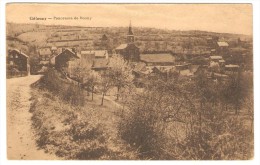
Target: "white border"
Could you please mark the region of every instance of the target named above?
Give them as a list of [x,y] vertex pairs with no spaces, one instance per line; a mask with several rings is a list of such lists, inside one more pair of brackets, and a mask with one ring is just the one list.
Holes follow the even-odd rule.
[[[248,165],[255,164],[253,165],[260,164],[259,157],[260,156],[259,149],[259,129],[260,125],[259,121],[259,113],[260,95],[259,90],[260,78],[257,76],[260,71],[260,65],[257,64],[260,62],[259,39],[260,34],[259,33],[260,28],[259,24],[260,18],[260,0],[173,0],[165,0],[161,1],[157,0],[135,0],[131,1],[123,0],[119,1],[113,0],[95,0],[97,1],[89,0],[74,1],[72,0],[50,0],[46,1],[42,0],[25,0],[21,1],[17,0],[1,0],[0,13],[0,35],[1,39],[0,44],[0,77],[1,75],[0,82],[0,107],[1,105],[0,114],[0,127],[1,131],[0,138],[0,157],[1,161],[0,164],[36,164],[69,164],[73,163],[80,164],[86,163],[91,164],[108,164],[135,163],[140,164],[147,163],[152,164],[156,163],[177,164],[207,164],[217,164],[221,163],[228,164],[244,164]],[[5,15],[5,4],[11,2],[38,2],[45,3],[49,2],[54,3],[253,3],[253,22],[254,56],[254,100],[255,106],[254,110],[255,114],[255,151],[253,160],[245,161],[11,161],[7,160],[6,151],[6,85],[5,58],[6,50]]]

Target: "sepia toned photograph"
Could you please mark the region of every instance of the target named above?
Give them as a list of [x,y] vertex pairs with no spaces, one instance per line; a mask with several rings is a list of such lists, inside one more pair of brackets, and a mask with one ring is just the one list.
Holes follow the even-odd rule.
[[6,3],[6,144],[8,160],[254,160],[254,99],[253,76],[253,4],[173,4],[102,4]]

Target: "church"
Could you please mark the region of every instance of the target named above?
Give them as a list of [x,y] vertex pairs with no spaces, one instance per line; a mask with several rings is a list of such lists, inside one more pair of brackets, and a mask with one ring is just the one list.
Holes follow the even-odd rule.
[[139,49],[135,44],[135,39],[134,35],[132,31],[131,22],[130,23],[128,33],[126,37],[126,43],[124,44],[119,45],[115,50],[116,54],[118,54],[122,55],[125,60],[129,62],[139,62],[140,60],[140,56]]

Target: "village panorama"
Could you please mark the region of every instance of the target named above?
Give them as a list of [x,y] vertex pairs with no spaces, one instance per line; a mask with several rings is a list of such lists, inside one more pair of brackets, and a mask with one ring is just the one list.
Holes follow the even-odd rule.
[[8,159],[45,160],[171,160],[245,160],[252,159],[254,155],[253,102],[253,59],[252,36],[247,35],[193,30],[182,31],[134,26],[136,20],[132,19],[127,27],[91,27],[77,26],[7,23],[7,52],[6,56],[7,78],[7,151]]

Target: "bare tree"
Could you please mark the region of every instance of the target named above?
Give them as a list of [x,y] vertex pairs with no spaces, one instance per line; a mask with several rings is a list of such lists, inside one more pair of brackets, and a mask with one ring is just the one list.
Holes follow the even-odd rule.
[[90,90],[92,95],[91,97],[92,99],[92,102],[94,98],[93,98],[95,87],[100,83],[101,79],[101,77],[97,72],[93,71],[90,71],[84,76],[83,81],[83,85],[88,87],[91,88],[86,90]]
[[100,84],[98,85],[100,85],[100,89],[102,93],[101,105],[103,105],[104,101],[104,97],[108,91],[112,86],[111,78],[110,77],[108,72],[104,72],[101,76]]

